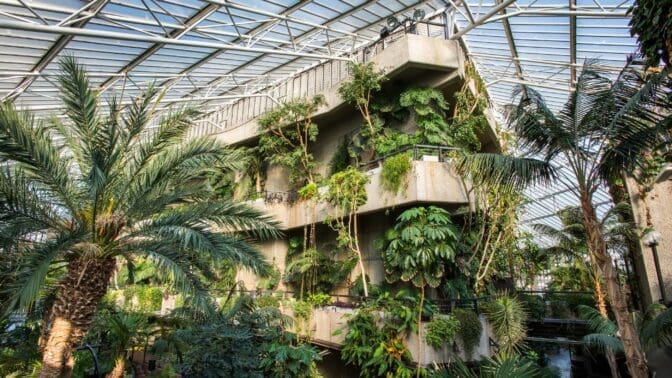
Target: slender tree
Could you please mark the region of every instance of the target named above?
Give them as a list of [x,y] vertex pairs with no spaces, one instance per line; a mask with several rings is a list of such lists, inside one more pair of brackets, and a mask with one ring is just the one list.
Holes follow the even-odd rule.
[[[528,87],[519,87],[513,95],[521,100],[512,108],[509,119],[524,149],[534,156],[524,159],[488,154],[464,155],[459,165],[461,171],[472,174],[473,179],[521,186],[536,179],[549,180],[560,183],[577,196],[580,204],[589,252],[599,269],[606,286],[606,291],[619,327],[630,374],[634,377],[645,377],[649,374],[646,360],[628,306],[627,296],[620,284],[615,266],[608,251],[606,239],[596,212],[594,197],[597,190],[603,186],[606,178],[620,174],[623,170],[635,169],[641,153],[663,146],[661,134],[672,125],[670,99],[667,95],[670,88],[669,72],[665,71],[650,77],[634,64],[628,65],[613,83],[598,72],[595,65],[586,62],[576,86],[562,110],[556,115],[550,110],[539,93]],[[556,174],[550,162],[559,161],[572,172],[569,177]]]
[[45,123],[7,103],[0,104],[0,161],[6,162],[0,171],[0,232],[3,236],[0,249],[17,253],[12,273],[2,277],[3,309],[8,312],[29,308],[52,282],[56,282],[54,303],[49,316],[40,377],[70,376],[73,367],[72,350],[88,330],[119,259],[132,263],[139,255],[156,264],[159,273],[169,278],[177,288],[190,293],[192,307],[207,308],[211,303],[200,278],[212,276],[208,264],[201,263],[203,255],[214,260],[228,260],[262,274],[268,270],[268,265],[251,242],[280,236],[273,221],[247,206],[213,196],[206,180],[208,168],[214,166],[237,168],[238,153],[212,138],[185,138],[199,112],[191,108],[183,108],[158,116],[156,107],[163,94],[152,86],[123,111],[114,98],[106,114],[99,107],[100,96],[92,88],[84,69],[71,56],[61,60],[60,84],[68,121]]

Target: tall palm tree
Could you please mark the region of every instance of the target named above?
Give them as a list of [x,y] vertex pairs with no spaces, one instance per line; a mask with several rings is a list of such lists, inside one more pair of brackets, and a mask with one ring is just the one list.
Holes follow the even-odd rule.
[[[476,154],[463,157],[459,165],[461,171],[469,174],[476,181],[523,186],[535,179],[560,183],[578,197],[587,238],[588,249],[600,272],[605,283],[607,295],[619,327],[630,374],[634,377],[648,377],[648,369],[638,334],[628,309],[626,294],[621,287],[615,266],[608,251],[606,238],[596,212],[594,197],[597,190],[604,185],[605,179],[621,174],[623,170],[635,170],[644,151],[659,148],[663,140],[661,136],[672,125],[671,100],[667,95],[672,87],[668,69],[649,77],[637,66],[628,64],[614,83],[599,73],[596,65],[586,62],[575,88],[562,110],[556,114],[549,109],[541,95],[533,89],[525,86],[519,87],[514,93],[514,98],[520,98],[519,103],[510,110],[509,121],[519,138],[522,148],[535,157],[519,158],[490,154]],[[571,172],[573,177],[559,176],[551,164],[559,159]]]
[[[92,88],[84,69],[71,56],[61,60],[59,81],[68,121],[43,122],[7,103],[0,104],[0,161],[4,162],[0,175],[0,232],[3,236],[0,251],[12,251],[17,255],[11,273],[2,277],[3,309],[14,311],[29,308],[51,283],[56,296],[51,312],[40,377],[54,377],[71,374],[73,362],[71,352],[87,331],[119,258],[129,261],[141,256],[155,263],[159,273],[169,278],[177,288],[191,294],[191,306],[205,308],[211,303],[200,279],[212,276],[211,267],[202,260],[228,260],[262,274],[269,268],[252,241],[277,237],[279,233],[272,220],[245,206],[213,195],[205,179],[209,166],[237,168],[238,154],[213,138],[186,138],[187,133],[199,112],[187,106],[158,117],[157,106],[163,94],[152,86],[124,110],[115,99],[110,100],[109,112],[104,113],[99,106],[100,96]],[[155,133],[147,128],[156,124]]]
[[[549,254],[559,254],[569,257],[569,259],[579,271],[587,271],[594,288],[594,296],[598,311],[605,319],[609,319],[606,300],[602,286],[602,281],[599,269],[592,254],[588,253],[588,236],[583,221],[582,211],[580,207],[571,206],[560,210],[557,214],[562,223],[562,228],[558,229],[544,224],[537,224],[533,225],[536,231],[555,240],[556,244],[545,249]],[[624,205],[619,205],[606,214],[600,222],[603,234],[609,246],[611,251],[618,250],[625,245],[617,243],[628,237],[631,229],[634,225],[620,223],[613,214]],[[612,377],[619,377],[618,367],[614,351],[607,348],[606,355],[611,371]]]

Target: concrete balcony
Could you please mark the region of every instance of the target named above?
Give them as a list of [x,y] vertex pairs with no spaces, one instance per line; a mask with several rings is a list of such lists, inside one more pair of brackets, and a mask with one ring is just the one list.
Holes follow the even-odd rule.
[[[458,70],[463,59],[461,50],[457,42],[423,35],[405,34],[392,42],[384,45],[384,49],[374,51],[374,56],[365,59],[374,63],[377,68],[384,70],[390,79],[401,78],[411,85],[439,87],[460,77]],[[286,82],[279,84],[268,93],[281,101],[319,94],[325,96],[327,104],[319,109],[314,118],[325,117],[345,105],[337,92],[341,83],[348,79],[346,61],[332,61],[317,66]],[[239,144],[252,140],[259,135],[259,126],[255,118],[276,106],[275,102],[262,98],[250,98],[239,102],[211,114],[202,122],[206,124],[217,125],[220,131],[216,131],[212,134],[228,144]]]
[[[376,212],[392,207],[428,202],[439,205],[456,206],[468,204],[468,197],[461,179],[450,162],[431,161],[437,157],[429,156],[424,160],[412,161],[412,169],[407,176],[406,187],[395,194],[383,189],[381,181],[381,168],[376,168],[367,172],[370,181],[366,188],[368,199],[366,203],[360,207],[359,214],[364,214]],[[285,199],[284,195],[279,195],[277,204],[262,198],[254,201],[251,205],[274,217],[280,224],[281,229],[286,230],[302,227],[307,224],[324,222],[327,218],[339,217],[345,215],[328,204],[321,202],[314,204],[308,201],[301,201],[293,203],[279,202]],[[327,188],[321,188],[322,193]]]
[[[300,326],[301,335],[317,345],[334,349],[340,349],[344,342],[348,329],[347,325],[348,319],[354,315],[357,310],[350,308],[344,308],[333,306],[314,308],[309,319],[301,322]],[[429,366],[434,363],[445,363],[454,361],[456,356],[465,361],[475,361],[492,355],[489,340],[492,336],[492,332],[485,317],[480,314],[479,319],[482,326],[482,331],[480,340],[470,356],[466,355],[460,339],[456,337],[457,350],[447,346],[440,349],[436,349],[430,346],[423,340],[419,341],[417,333],[409,333],[403,341],[414,359],[417,363],[419,342],[422,349],[422,365]],[[293,318],[293,313],[290,306],[282,306],[280,311]],[[422,322],[423,333],[428,323]]]

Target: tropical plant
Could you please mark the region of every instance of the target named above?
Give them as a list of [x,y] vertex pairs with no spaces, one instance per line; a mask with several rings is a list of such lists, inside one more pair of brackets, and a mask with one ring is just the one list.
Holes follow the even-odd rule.
[[324,96],[319,95],[312,98],[301,98],[286,102],[269,112],[259,117],[257,121],[262,133],[259,140],[259,150],[266,155],[269,162],[286,167],[289,171],[289,177],[291,182],[300,186],[306,184],[316,183],[315,171],[316,165],[313,155],[309,152],[309,144],[315,141],[319,132],[318,125],[313,122],[312,117],[320,107],[326,104]]
[[381,182],[383,189],[384,189],[396,195],[401,190],[404,194],[408,180],[407,178],[412,169],[412,161],[411,156],[407,153],[401,153],[384,159],[381,172]]
[[363,205],[367,202],[368,198],[366,190],[366,185],[371,181],[367,175],[353,167],[348,167],[346,170],[336,173],[329,179],[328,186],[328,191],[326,197],[327,202],[336,208],[339,213],[332,218],[330,224],[333,229],[338,233],[337,240],[337,244],[339,248],[345,248],[357,257],[364,294],[368,298],[368,286],[366,280],[366,273],[359,241],[358,214],[359,207]]
[[483,306],[484,313],[488,319],[493,331],[499,345],[499,352],[505,355],[513,355],[519,352],[523,341],[526,336],[526,327],[525,323],[528,317],[528,314],[522,302],[516,297],[504,293],[496,296],[494,299]]
[[413,371],[410,367],[412,356],[402,341],[408,332],[415,332],[415,321],[417,305],[416,297],[410,295],[402,290],[394,296],[387,292],[382,293],[375,301],[367,303],[361,308],[348,320],[347,331],[341,352],[341,357],[346,363],[358,366],[363,377],[412,377]]
[[425,339],[426,343],[434,348],[438,349],[446,345],[452,345],[454,338],[458,331],[460,325],[459,320],[452,316],[435,316],[430,323],[427,324],[425,331]]
[[[459,235],[450,218],[450,214],[446,210],[433,206],[427,207],[416,207],[405,211],[397,218],[397,222],[394,227],[386,232],[381,248],[381,256],[384,265],[386,281],[391,282],[402,281],[411,283],[420,289],[420,297],[417,323],[418,333],[418,340],[422,340],[421,333],[421,326],[422,312],[426,286],[434,288],[439,286],[445,271],[444,264],[454,261]],[[421,347],[419,342],[418,359],[418,377],[420,373],[421,355]]]
[[629,23],[631,30],[631,36],[636,36],[639,44],[641,53],[647,58],[647,64],[651,67],[657,67],[662,60],[667,66],[672,58],[672,1],[668,0],[637,0],[628,11],[632,16]]
[[447,378],[451,377],[468,378],[507,378],[511,377],[522,378],[554,378],[557,376],[551,371],[540,368],[538,364],[534,360],[516,355],[507,355],[497,354],[492,358],[487,360],[475,369],[468,367],[462,360],[458,359],[445,368],[438,371],[431,375],[434,378]]
[[339,88],[339,93],[342,99],[347,103],[356,106],[365,121],[365,127],[362,131],[362,135],[369,145],[375,140],[382,127],[382,122],[372,109],[374,97],[382,89],[382,85],[387,79],[383,71],[376,69],[374,63],[351,63],[348,64],[348,70],[350,75],[350,79],[343,82]]
[[[588,249],[600,270],[612,308],[619,326],[621,338],[626,346],[626,357],[630,374],[634,377],[646,377],[648,370],[637,332],[628,310],[628,302],[617,275],[595,208],[595,193],[604,183],[606,178],[620,175],[623,170],[634,170],[644,152],[660,148],[664,130],[669,127],[671,100],[666,93],[671,84],[666,72],[647,78],[633,65],[627,66],[614,83],[599,73],[591,62],[586,62],[576,86],[564,108],[556,116],[548,107],[539,93],[526,86],[519,87],[514,94],[521,101],[511,109],[509,120],[526,152],[537,157],[520,158],[490,154],[473,154],[463,156],[459,165],[460,171],[471,176],[472,180],[490,182],[520,187],[535,181],[549,182],[556,181],[561,183],[578,198],[588,239]],[[574,175],[559,177],[551,163],[562,158],[562,163]]]
[[[273,221],[247,206],[213,196],[204,178],[208,168],[216,164],[237,168],[238,153],[214,139],[205,137],[186,140],[187,133],[199,113],[191,108],[178,109],[157,117],[157,103],[163,95],[152,86],[131,104],[124,114],[117,100],[112,99],[108,115],[103,115],[98,104],[99,99],[82,67],[71,57],[62,59],[59,79],[68,122],[62,123],[56,119],[46,124],[6,103],[0,105],[0,160],[8,163],[0,171],[0,231],[3,251],[14,251],[16,258],[13,272],[3,277],[3,309],[7,312],[29,308],[42,293],[48,278],[58,280],[55,301],[50,314],[41,375],[55,377],[72,370],[71,351],[88,330],[99,302],[105,294],[118,258],[130,261],[138,257],[146,258],[157,266],[158,273],[170,278],[175,287],[192,295],[191,305],[203,309],[211,303],[200,278],[211,276],[209,266],[200,262],[205,255],[214,260],[229,260],[263,274],[269,266],[250,241],[280,236]],[[152,133],[147,127],[155,122],[158,127]]]
[[460,338],[466,356],[471,358],[474,348],[479,345],[482,332],[482,324],[477,313],[468,309],[456,308],[458,309],[453,310],[452,315],[459,321],[460,325],[458,331],[458,335]]
[[[613,358],[617,354],[623,354],[625,350],[622,339],[618,336],[619,330],[617,324],[610,319],[603,316],[600,311],[592,307],[579,304],[578,309],[581,318],[587,321],[592,333],[584,336],[582,340],[586,348],[592,349],[605,354],[608,358]],[[653,304],[647,310],[643,317],[637,318],[641,345],[648,349],[655,347],[668,347],[672,345],[672,309],[659,304]]]

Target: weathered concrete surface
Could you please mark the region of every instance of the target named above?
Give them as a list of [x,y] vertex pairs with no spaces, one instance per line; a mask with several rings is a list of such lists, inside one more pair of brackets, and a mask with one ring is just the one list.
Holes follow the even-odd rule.
[[[408,205],[419,202],[429,202],[447,205],[460,205],[469,203],[467,194],[459,177],[450,163],[431,161],[412,161],[412,171],[408,174],[406,188],[395,194],[383,189],[381,182],[381,168],[377,168],[367,172],[371,182],[366,186],[368,197],[367,203],[360,207],[359,214],[365,214],[382,210],[391,207]],[[302,227],[307,224],[323,222],[327,219],[344,215],[338,210],[323,202],[315,204],[308,201],[301,201],[293,204],[281,203],[273,204],[264,203],[263,198],[250,203],[251,205],[274,217],[280,224],[280,228],[286,230]],[[320,188],[323,193],[325,188]]]
[[[389,78],[393,78],[401,74],[407,68],[419,68],[449,72],[456,71],[460,64],[460,56],[461,52],[456,41],[433,38],[411,34],[407,34],[389,46],[371,59],[377,68],[385,70]],[[237,144],[257,138],[259,132],[259,126],[255,118],[238,126],[213,135],[219,139],[229,144]],[[339,84],[324,89],[321,93],[326,99],[327,104],[319,109],[313,117],[319,117],[338,109],[345,105],[338,93]],[[455,76],[446,76],[443,81],[455,78]],[[421,82],[414,85],[423,85]]]
[[[667,164],[657,177],[651,191],[649,191],[643,201],[635,181],[631,179],[627,180],[628,191],[631,199],[635,222],[638,227],[639,233],[643,233],[649,226],[646,220],[648,207],[651,226],[661,235],[661,239],[656,247],[661,268],[667,301],[672,301],[672,252],[672,164]],[[661,295],[655,268],[652,248],[640,240],[641,255],[634,256],[640,287],[643,297],[645,306],[657,302],[661,299]]]
[[[356,310],[332,306],[327,306],[314,309],[309,322],[299,324],[302,335],[311,339],[319,345],[330,345],[336,347],[342,346],[347,332],[347,321],[354,315]],[[440,364],[455,360],[456,355],[465,361],[478,360],[484,357],[490,357],[492,353],[489,342],[492,333],[486,318],[481,315],[480,319],[483,329],[479,343],[474,349],[472,355],[468,356],[464,353],[459,337],[456,338],[457,352],[453,350],[452,346],[436,349],[426,344],[424,336],[421,344],[422,352],[422,366],[428,366],[434,363]],[[403,341],[411,353],[413,361],[417,362],[418,344],[418,333],[409,333]],[[287,315],[294,317],[290,306],[284,306],[280,309]],[[423,334],[429,322],[422,322]]]

